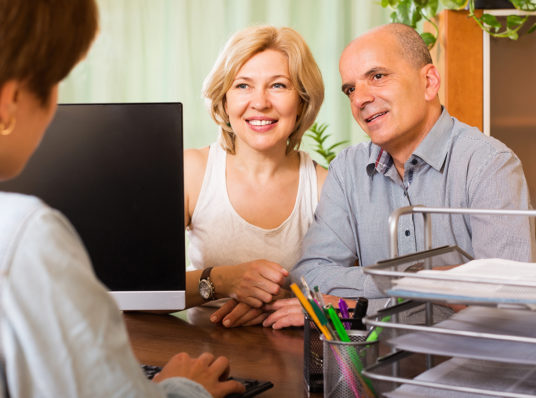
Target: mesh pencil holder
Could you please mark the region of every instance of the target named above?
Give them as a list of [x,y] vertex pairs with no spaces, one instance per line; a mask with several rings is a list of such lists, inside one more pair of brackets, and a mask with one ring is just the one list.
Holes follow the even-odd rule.
[[323,346],[320,337],[321,333],[312,319],[307,315],[305,315],[304,324],[304,373],[305,387],[309,393],[323,392]]
[[351,342],[334,341],[334,340],[329,341],[322,337],[323,343],[323,389],[325,398],[346,398],[363,397],[370,398],[375,397],[374,389],[370,380],[363,376],[361,372],[366,366],[375,362],[378,356],[378,342],[365,342],[367,331],[359,331],[348,331]]
[[[323,380],[324,376],[323,371],[323,356],[324,354],[320,331],[312,319],[305,313],[304,326],[304,373],[305,387],[309,393],[323,392]],[[344,318],[340,320],[353,328],[359,328],[363,326],[360,320]]]

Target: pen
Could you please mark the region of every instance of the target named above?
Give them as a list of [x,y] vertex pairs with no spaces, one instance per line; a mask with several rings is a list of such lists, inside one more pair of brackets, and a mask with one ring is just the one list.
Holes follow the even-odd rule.
[[337,340],[337,334],[333,328],[331,326],[328,321],[324,312],[318,305],[314,300],[310,300],[310,303],[318,318],[321,324],[326,327],[332,336],[334,340]]
[[326,327],[321,324],[311,305],[307,300],[295,282],[290,285],[291,289],[298,299],[300,303],[304,309],[315,323],[320,331],[323,333],[327,340],[332,340],[333,338],[329,331]]
[[325,304],[322,295],[319,290],[318,286],[316,286],[315,285],[314,290],[316,297],[320,304],[323,309],[325,306]]
[[363,324],[362,320],[366,315],[368,307],[368,299],[364,297],[359,297],[356,303],[353,314],[353,318],[352,325],[354,329],[361,330],[366,330],[366,326]]
[[[344,299],[340,298],[338,304],[339,310],[343,319],[350,319],[348,307]],[[347,330],[351,328],[351,324],[348,322],[343,322],[344,326]]]
[[327,311],[330,318],[341,341],[348,342],[350,341],[345,329],[342,324],[334,309],[330,304],[327,308]]
[[303,276],[300,278],[303,288],[307,294],[306,294],[308,299],[312,299],[313,297],[313,296],[312,292],[307,283],[304,277]]

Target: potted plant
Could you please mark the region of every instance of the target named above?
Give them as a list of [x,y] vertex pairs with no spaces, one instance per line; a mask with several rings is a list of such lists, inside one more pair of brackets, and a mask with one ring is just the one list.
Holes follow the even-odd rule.
[[313,151],[320,155],[324,162],[319,165],[327,169],[331,161],[335,158],[336,154],[335,149],[340,146],[344,146],[349,143],[347,140],[339,141],[329,145],[327,141],[331,136],[326,130],[328,126],[327,124],[318,124],[316,121],[311,127],[305,137],[312,139],[315,144]]
[[[440,8],[455,10],[467,9],[469,12],[468,16],[472,18],[479,25],[481,29],[487,32],[492,36],[497,37],[504,37],[516,40],[519,35],[519,30],[524,26],[528,19],[528,15],[520,15],[513,13],[507,16],[506,21],[503,23],[497,19],[494,15],[484,13],[480,16],[474,13],[477,8],[487,8],[506,7],[506,3],[512,8],[523,11],[536,11],[536,0],[500,0],[503,5],[496,0],[491,0],[489,4],[483,0],[381,0],[381,6],[385,8],[391,8],[393,11],[390,16],[391,21],[405,24],[411,26],[416,29],[419,22],[426,20],[434,27],[436,34],[425,32],[421,34],[428,47],[432,48],[436,42],[439,30],[435,21]],[[526,32],[531,33],[536,30],[536,22]]]

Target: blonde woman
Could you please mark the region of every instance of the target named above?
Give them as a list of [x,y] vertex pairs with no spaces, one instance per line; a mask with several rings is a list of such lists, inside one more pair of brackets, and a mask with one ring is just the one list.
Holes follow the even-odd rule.
[[313,162],[307,153],[298,150],[303,134],[313,124],[322,103],[324,88],[320,71],[304,39],[294,29],[257,26],[240,31],[230,38],[204,83],[204,94],[212,116],[220,130],[219,141],[206,148],[185,151],[185,219],[190,245],[188,253],[194,270],[187,273],[187,306],[193,306],[224,297],[234,298],[211,317],[212,321],[231,326],[224,317],[231,309],[241,316],[233,325],[259,323],[263,318],[261,306],[282,295],[288,273],[300,256],[302,238],[312,221],[321,188],[327,171]]

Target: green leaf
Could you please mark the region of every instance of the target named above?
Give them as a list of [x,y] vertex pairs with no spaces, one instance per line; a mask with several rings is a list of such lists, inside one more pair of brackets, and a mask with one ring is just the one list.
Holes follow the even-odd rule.
[[508,37],[509,39],[513,40],[517,40],[519,35],[517,31],[507,31]]
[[428,32],[425,32],[421,34],[421,36],[424,41],[429,49],[433,47],[437,39],[433,34]]
[[430,1],[426,1],[426,3],[422,8],[421,12],[426,18],[431,19],[435,18],[438,12],[439,3],[438,0],[428,0]]
[[441,2],[444,6],[444,7],[448,9],[459,10],[465,8],[466,4],[467,4],[468,0],[441,0]]
[[536,31],[536,22],[528,29],[527,33],[531,33],[535,31]]
[[411,27],[416,28],[418,22],[422,19],[422,15],[421,12],[422,8],[416,3],[414,1],[408,0],[408,3],[410,3],[409,8],[409,21],[408,25],[413,26]]
[[488,14],[483,14],[481,19],[484,24],[490,27],[495,29],[496,31],[503,27],[502,26],[502,25],[497,19],[494,15]]
[[389,15],[390,22],[395,23],[401,23],[398,18],[398,13],[395,11],[394,11]]
[[508,29],[514,29],[521,25],[525,22],[526,18],[516,15],[508,15],[507,18],[507,25]]
[[345,141],[341,141],[334,144],[329,147],[328,150],[329,151],[331,152],[332,151],[336,148],[342,145],[346,145],[348,142],[346,139]]
[[[346,145],[349,141],[340,141],[335,143],[331,145],[326,149],[324,145],[326,141],[331,135],[325,132],[328,126],[327,124],[322,124],[314,123],[309,130],[306,136],[312,139],[316,144],[314,151],[320,155],[325,161],[327,165],[335,158],[336,154],[334,151],[334,149],[340,146]],[[325,164],[321,166],[326,168]]]
[[527,11],[536,11],[536,1],[532,0],[509,0],[514,6],[516,8],[520,10]]
[[[406,0],[402,0],[397,6],[394,12],[396,16],[394,21],[393,22],[401,23],[412,26],[411,25],[410,18],[410,12],[411,4]],[[393,16],[393,14],[390,15]]]

